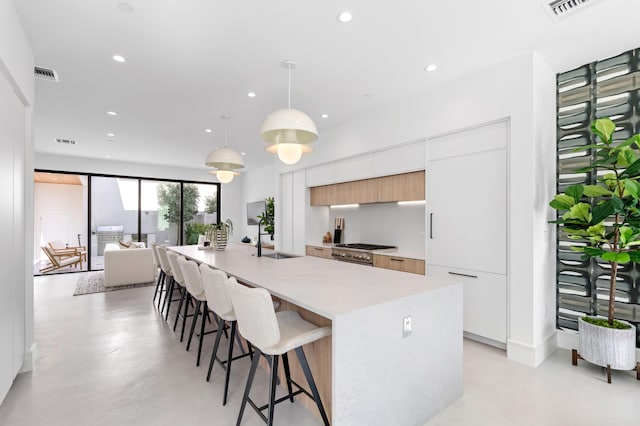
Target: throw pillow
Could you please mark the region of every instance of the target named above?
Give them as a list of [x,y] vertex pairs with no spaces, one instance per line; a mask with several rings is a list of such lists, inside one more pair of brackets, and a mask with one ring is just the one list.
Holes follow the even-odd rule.
[[132,243],[130,242],[126,242],[121,240],[117,243],[119,243],[120,248],[126,249],[131,247]]

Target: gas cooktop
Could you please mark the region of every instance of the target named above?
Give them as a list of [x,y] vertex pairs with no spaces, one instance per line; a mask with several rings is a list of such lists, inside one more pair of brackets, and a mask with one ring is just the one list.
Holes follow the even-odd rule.
[[337,244],[333,247],[339,248],[343,248],[359,250],[378,250],[393,249],[398,248],[394,246],[380,245],[371,244],[357,243],[351,243],[349,244]]

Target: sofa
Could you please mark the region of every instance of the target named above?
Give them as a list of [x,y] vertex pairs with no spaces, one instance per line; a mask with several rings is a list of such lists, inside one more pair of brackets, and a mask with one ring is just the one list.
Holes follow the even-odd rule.
[[133,284],[154,282],[156,269],[153,263],[152,248],[129,248],[125,249],[116,244],[109,244],[105,247],[104,256],[104,286],[109,287]]

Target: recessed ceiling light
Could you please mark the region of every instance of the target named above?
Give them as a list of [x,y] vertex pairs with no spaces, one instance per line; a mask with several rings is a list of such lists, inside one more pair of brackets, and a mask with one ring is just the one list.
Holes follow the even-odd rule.
[[117,4],[119,10],[124,13],[131,13],[133,10],[133,8],[130,4],[123,2]]
[[425,71],[430,71],[428,72],[435,71],[437,69],[437,65],[435,64],[431,64],[427,66],[424,67]]
[[115,135],[114,133],[107,133],[107,136],[112,137],[116,136]]
[[124,57],[120,55],[114,55],[112,58],[114,61],[122,63],[126,61]]
[[208,128],[206,129],[205,130],[206,133],[211,133],[212,131],[212,129]]
[[241,152],[241,155],[245,156],[246,154],[246,152]]
[[328,114],[322,114],[321,117],[326,119],[327,117],[328,119]]
[[252,98],[256,97],[256,93],[254,92],[248,92],[248,97]]
[[107,114],[113,116],[117,116],[118,114],[116,112],[112,111],[108,111]]
[[348,23],[352,21],[353,17],[352,12],[346,10],[339,13],[337,18],[339,22],[344,23]]
[[111,156],[109,155],[104,156],[107,158],[111,158]]

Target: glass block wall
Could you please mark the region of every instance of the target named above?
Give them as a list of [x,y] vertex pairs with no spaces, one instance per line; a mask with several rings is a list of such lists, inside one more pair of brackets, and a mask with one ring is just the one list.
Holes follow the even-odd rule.
[[[578,183],[594,184],[596,176],[592,173],[572,173],[575,169],[586,166],[596,158],[593,150],[574,152],[574,148],[597,142],[590,132],[590,123],[597,118],[609,117],[615,121],[617,128],[614,139],[621,142],[640,131],[640,109],[638,91],[640,87],[640,49],[634,49],[614,57],[591,63],[557,75],[557,191],[563,191],[569,185]],[[581,254],[571,250],[572,246],[584,244],[579,241],[569,240],[559,226],[557,236],[557,328],[577,330],[577,318],[585,313],[607,315],[609,280],[609,263],[594,260],[581,260]],[[619,265],[616,296],[616,317],[640,325],[640,265]],[[640,332],[636,343],[640,348]]]

